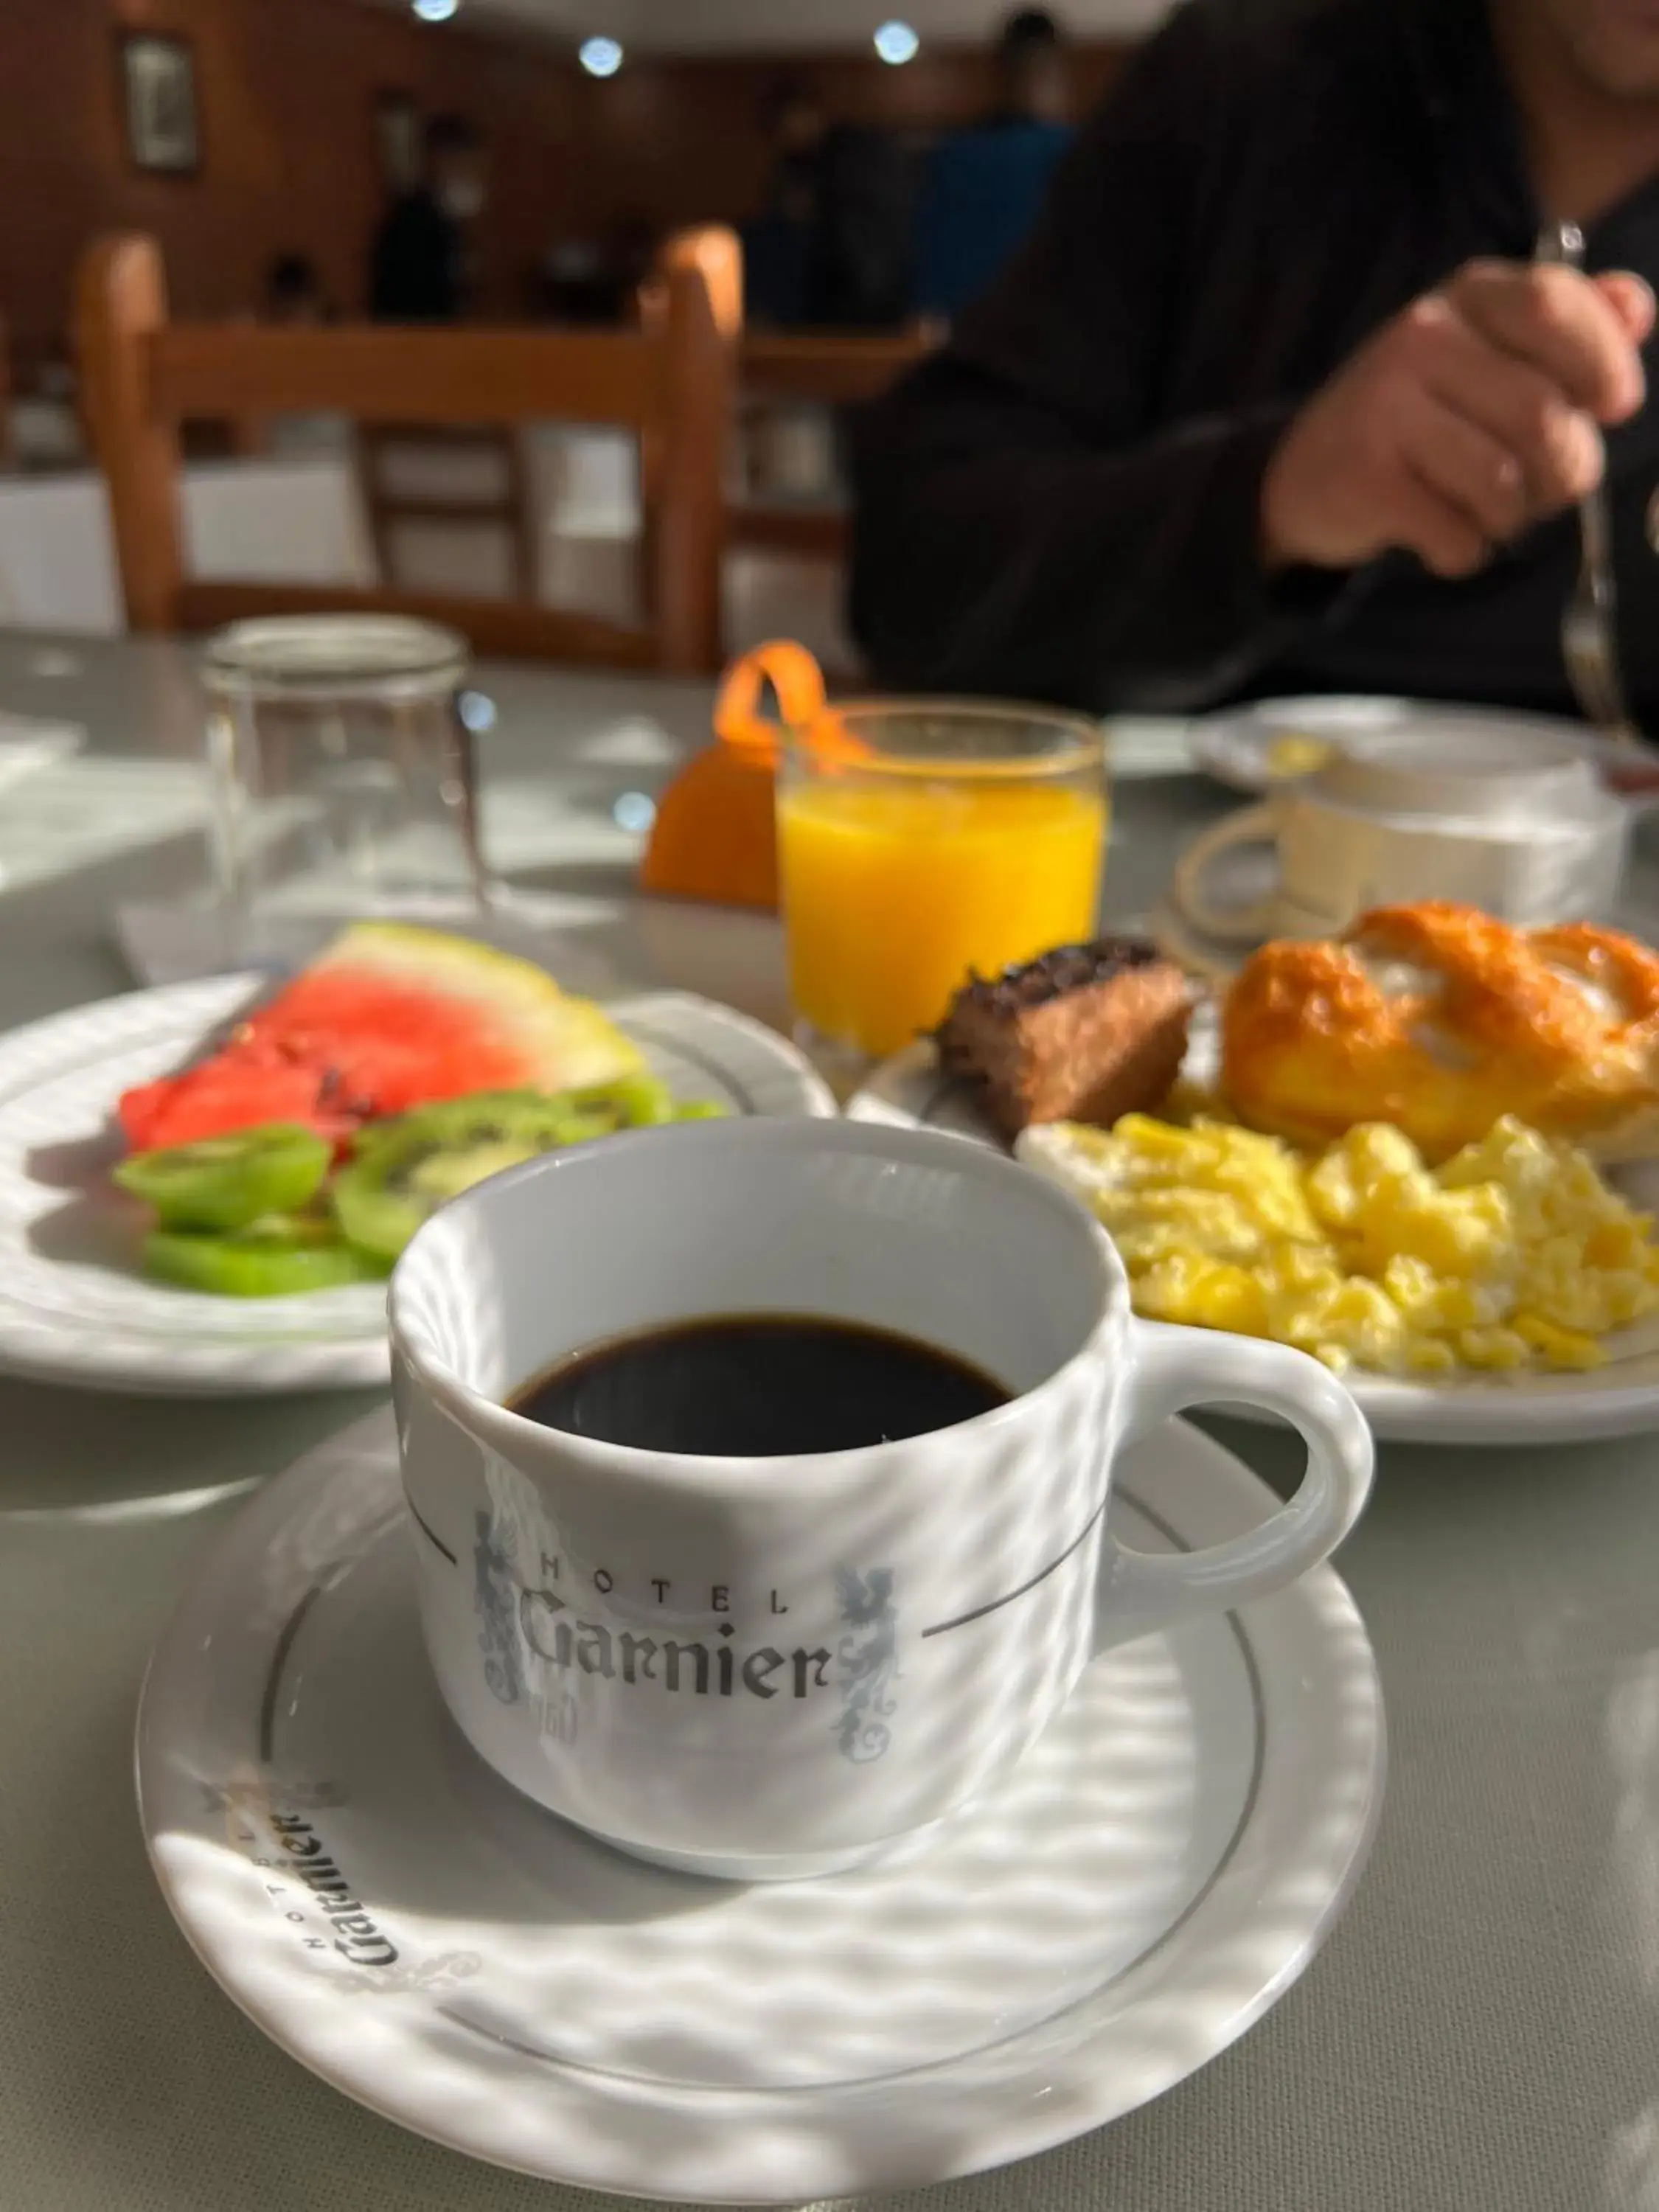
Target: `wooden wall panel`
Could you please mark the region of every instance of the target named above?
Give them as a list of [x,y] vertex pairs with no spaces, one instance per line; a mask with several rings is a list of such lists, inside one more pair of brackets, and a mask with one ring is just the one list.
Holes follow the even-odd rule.
[[[368,243],[382,200],[373,115],[377,92],[404,89],[427,110],[453,106],[477,118],[492,135],[497,174],[495,200],[480,236],[483,307],[495,316],[520,313],[530,301],[530,272],[550,238],[558,235],[577,155],[574,140],[585,81],[562,56],[459,31],[436,32],[393,11],[350,0],[0,0],[0,305],[25,355],[67,331],[71,270],[80,246],[101,228],[150,230],[162,241],[174,308],[183,315],[245,313],[255,304],[267,262],[283,250],[309,253],[346,313],[360,307]],[[126,157],[118,101],[117,33],[122,27],[178,33],[195,47],[204,165],[195,178],[144,175]]]
[[[811,82],[833,117],[876,119],[924,133],[980,111],[990,96],[989,65],[980,53],[935,49],[896,71],[860,54],[631,61],[617,79],[596,83],[556,49],[450,26],[436,30],[365,0],[0,0],[0,306],[26,379],[40,349],[67,335],[72,269],[82,246],[100,229],[143,228],[161,240],[175,312],[191,316],[244,313],[255,304],[264,266],[281,250],[309,253],[343,311],[360,308],[368,244],[381,199],[372,112],[378,91],[404,89],[425,108],[455,107],[476,118],[489,135],[494,164],[493,202],[479,231],[483,310],[496,319],[527,311],[535,268],[558,239],[605,235],[629,222],[663,228],[706,219],[739,221],[753,208],[770,165],[763,122],[769,94],[783,79]],[[121,27],[179,33],[195,45],[205,161],[197,178],[144,176],[125,157],[118,102],[115,39]],[[1121,50],[1094,46],[1079,53],[1079,88],[1092,98],[1121,67]]]

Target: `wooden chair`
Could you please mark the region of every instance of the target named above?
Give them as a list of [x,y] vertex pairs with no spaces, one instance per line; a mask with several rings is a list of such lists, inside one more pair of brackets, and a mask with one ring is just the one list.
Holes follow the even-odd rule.
[[[455,626],[481,651],[684,672],[713,671],[720,662],[720,571],[725,529],[723,470],[730,429],[741,295],[739,246],[730,232],[708,228],[681,234],[664,249],[659,313],[629,331],[349,326],[278,329],[170,322],[160,249],[146,236],[106,237],[87,250],[78,279],[77,330],[87,416],[107,483],[128,620],[136,630],[196,629],[253,615],[325,610],[410,613]],[[179,424],[185,419],[337,413],[361,423],[471,426],[549,419],[628,428],[647,459],[649,573],[642,629],[542,605],[404,592],[192,581],[184,573],[179,495]]]
[[[907,332],[890,336],[803,332],[745,335],[738,356],[739,408],[750,419],[780,405],[808,404],[830,410],[868,404],[933,349],[933,339]],[[732,503],[728,514],[729,543],[748,548],[835,560],[844,557],[847,532],[846,515],[835,506],[789,505],[744,499]]]
[[[500,543],[510,596],[524,602],[537,599],[539,585],[538,517],[521,437],[512,426],[459,427],[412,423],[362,425],[356,438],[357,478],[382,580],[397,589],[406,526],[466,526],[471,532],[483,531]],[[473,481],[456,489],[441,482],[452,462]],[[437,483],[405,482],[412,475],[438,477]]]

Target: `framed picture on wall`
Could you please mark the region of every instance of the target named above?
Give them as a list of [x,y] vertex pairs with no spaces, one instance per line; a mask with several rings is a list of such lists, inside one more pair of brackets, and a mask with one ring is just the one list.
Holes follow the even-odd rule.
[[164,173],[191,174],[200,167],[201,155],[194,56],[190,43],[174,36],[132,32],[120,36],[119,49],[122,98],[128,149],[134,164],[142,170]]
[[404,90],[384,90],[376,96],[374,110],[375,131],[382,183],[393,194],[409,191],[419,182],[422,165],[422,120],[421,111],[414,97]]

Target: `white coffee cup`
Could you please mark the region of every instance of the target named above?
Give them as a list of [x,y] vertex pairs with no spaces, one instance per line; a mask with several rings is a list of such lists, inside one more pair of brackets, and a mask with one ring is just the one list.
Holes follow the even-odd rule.
[[[1370,906],[1434,899],[1455,899],[1523,927],[1609,915],[1616,904],[1629,835],[1630,809],[1604,789],[1594,763],[1547,732],[1517,726],[1494,732],[1489,717],[1419,709],[1409,730],[1352,737],[1321,769],[1200,834],[1177,863],[1170,893],[1178,915],[1203,934],[1228,944],[1340,933]],[[1229,904],[1212,896],[1207,880],[1220,854],[1246,844],[1275,848],[1279,884],[1267,897]]]
[[[1001,1157],[950,1136],[808,1120],[692,1124],[552,1155],[489,1181],[447,1206],[418,1233],[395,1273],[391,1297],[394,1397],[426,1643],[443,1697],[477,1752],[530,1797],[627,1852],[678,1869],[739,1879],[798,1877],[857,1864],[980,1795],[1011,1767],[1060,1709],[1096,1650],[1193,1613],[1227,1610],[1277,1589],[1325,1558],[1354,1523],[1368,1493],[1373,1451],[1363,1416],[1340,1382],[1309,1358],[1273,1344],[1135,1322],[1121,1262],[1106,1237],[1073,1199]],[[801,1458],[716,1460],[625,1448],[551,1431],[501,1402],[562,1354],[627,1333],[698,1316],[766,1312],[834,1317],[902,1332],[970,1361],[1018,1395],[972,1421],[908,1440]],[[1242,1401],[1283,1415],[1307,1438],[1310,1467],[1292,1501],[1243,1538],[1191,1554],[1151,1558],[1122,1550],[1103,1533],[1114,1458],[1122,1443],[1197,1401]]]

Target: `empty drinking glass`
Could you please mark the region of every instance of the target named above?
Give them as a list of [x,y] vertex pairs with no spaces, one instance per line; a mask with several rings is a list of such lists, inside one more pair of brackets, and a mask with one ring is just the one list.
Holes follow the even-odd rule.
[[262,962],[302,959],[345,921],[375,915],[460,925],[477,921],[490,898],[479,852],[471,737],[457,708],[469,651],[457,633],[399,617],[318,616],[245,621],[210,640],[201,668],[209,705],[208,750],[214,790],[214,856],[217,886],[234,954]]

